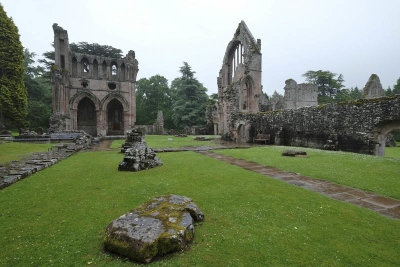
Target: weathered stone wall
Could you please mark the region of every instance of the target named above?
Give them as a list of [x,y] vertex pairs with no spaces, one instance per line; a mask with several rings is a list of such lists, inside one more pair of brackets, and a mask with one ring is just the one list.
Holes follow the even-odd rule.
[[347,102],[323,105],[315,107],[305,107],[293,110],[282,110],[253,114],[237,113],[232,116],[230,121],[231,137],[237,141],[251,141],[254,136],[258,133],[270,134],[272,143],[280,145],[311,147],[325,149],[349,151],[368,154],[384,155],[385,142],[387,134],[396,129],[400,129],[400,96],[390,97],[368,99],[363,99],[353,102]]
[[285,109],[295,109],[301,107],[314,106],[318,106],[318,98],[317,100],[318,93],[318,89],[317,85],[311,84],[307,84],[303,83],[298,85],[293,79],[289,79],[284,83],[286,84],[284,88],[285,91],[284,100]]

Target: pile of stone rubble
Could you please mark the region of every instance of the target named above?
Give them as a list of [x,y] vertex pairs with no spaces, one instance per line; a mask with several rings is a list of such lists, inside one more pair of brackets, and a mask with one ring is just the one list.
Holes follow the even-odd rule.
[[138,171],[153,168],[162,165],[161,159],[154,157],[157,155],[152,148],[148,147],[144,139],[144,132],[140,129],[134,129],[129,133],[128,133],[126,142],[122,146],[121,152],[126,154],[123,161],[119,163],[118,170],[123,171]]

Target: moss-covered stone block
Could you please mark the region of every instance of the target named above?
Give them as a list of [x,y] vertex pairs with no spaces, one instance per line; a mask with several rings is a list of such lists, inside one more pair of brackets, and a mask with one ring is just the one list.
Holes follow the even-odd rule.
[[156,197],[144,203],[135,209],[123,215],[108,225],[104,239],[104,248],[109,251],[129,258],[134,261],[146,263],[150,262],[155,258],[169,253],[184,250],[194,237],[194,223],[199,222],[204,220],[204,215],[193,201],[189,197],[174,195]]

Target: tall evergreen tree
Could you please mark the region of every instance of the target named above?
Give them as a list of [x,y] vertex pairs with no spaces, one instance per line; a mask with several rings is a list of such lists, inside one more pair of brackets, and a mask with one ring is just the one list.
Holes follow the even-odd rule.
[[27,114],[27,91],[25,87],[23,79],[24,75],[23,60],[23,48],[19,38],[18,28],[15,25],[12,19],[8,17],[2,5],[0,3],[0,119],[4,124],[5,120],[15,122],[19,128],[24,125],[24,120]]
[[43,76],[44,70],[41,66],[34,66],[35,61],[34,59],[35,53],[31,53],[28,49],[24,49],[24,66],[25,70],[24,81],[28,94],[28,114],[26,120],[30,128],[33,129],[40,127],[44,129],[49,126],[49,118],[51,114],[51,104],[52,100],[51,83],[47,78]]
[[185,61],[180,69],[182,76],[176,79],[172,82],[171,87],[175,94],[175,100],[173,106],[173,120],[176,127],[180,129],[193,126],[205,126],[205,112],[208,101],[208,96],[206,93],[207,89],[194,77],[194,72],[186,61]]

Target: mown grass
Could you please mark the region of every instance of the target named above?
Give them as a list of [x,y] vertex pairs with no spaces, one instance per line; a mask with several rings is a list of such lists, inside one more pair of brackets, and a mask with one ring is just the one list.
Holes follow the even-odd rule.
[[152,264],[156,266],[221,266],[312,265],[325,266],[342,265],[375,266],[398,266],[400,246],[400,221],[389,219],[371,211],[349,204],[330,199],[322,195],[263,176],[193,152],[160,153],[164,166],[137,173],[117,172],[117,166],[122,157],[117,151],[79,153],[51,167],[0,191],[0,265],[11,266],[24,266],[63,265],[78,266],[89,264],[100,266],[132,265],[129,261],[105,253],[102,249],[102,239],[106,226],[116,218],[155,196],[173,193],[191,197],[205,214],[205,222],[196,227],[195,239],[190,249]]
[[[287,171],[299,173],[314,178],[322,179],[349,186],[378,193],[379,194],[400,199],[400,158],[382,157],[360,154],[335,151],[327,151],[315,149],[277,146],[267,146],[248,149],[221,150],[215,151],[218,153],[248,160],[256,162],[266,166],[272,166]],[[302,158],[282,157],[281,152],[287,149],[296,150],[305,150],[310,157],[308,158]],[[399,152],[389,152],[394,154]]]
[[[146,135],[145,138],[147,145],[154,148],[170,147],[174,148],[176,147],[191,146],[214,145],[216,144],[210,141],[195,141],[193,140],[196,136],[179,137],[163,135]],[[126,140],[114,140],[111,145],[110,147],[113,148],[120,148],[125,141]],[[217,136],[208,136],[204,135],[203,137],[213,137],[215,138]],[[168,139],[173,139],[171,140]]]
[[12,142],[8,142],[6,143],[1,143],[0,146],[0,164],[14,160],[17,160],[23,158],[27,153],[36,152],[41,152],[46,151],[54,144],[44,144],[24,143]]
[[386,147],[385,152],[385,157],[400,158],[400,144],[397,144],[397,147]]

